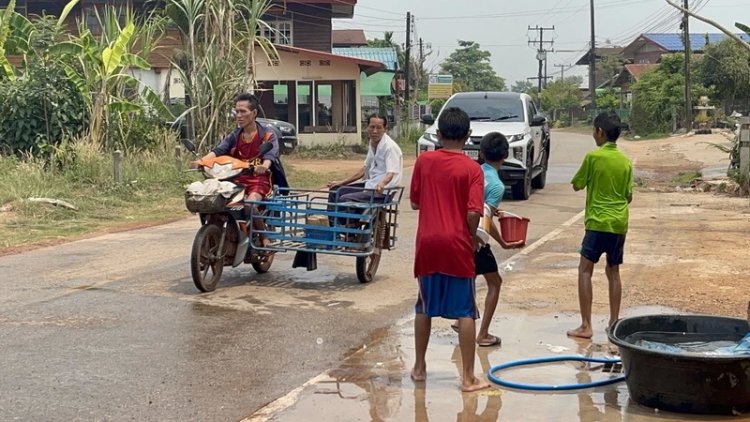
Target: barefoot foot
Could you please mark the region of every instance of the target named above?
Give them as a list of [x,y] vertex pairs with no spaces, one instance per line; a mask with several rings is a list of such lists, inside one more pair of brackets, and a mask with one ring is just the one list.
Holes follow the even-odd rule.
[[590,327],[581,326],[573,330],[568,330],[567,335],[571,337],[587,338],[592,338],[593,334],[592,328]]
[[466,378],[462,381],[461,388],[461,392],[472,392],[477,391],[491,387],[490,383],[482,379],[477,378],[473,376],[470,379]]
[[426,380],[426,367],[424,366],[418,369],[416,365],[415,365],[411,372],[411,379],[415,382],[422,382]]

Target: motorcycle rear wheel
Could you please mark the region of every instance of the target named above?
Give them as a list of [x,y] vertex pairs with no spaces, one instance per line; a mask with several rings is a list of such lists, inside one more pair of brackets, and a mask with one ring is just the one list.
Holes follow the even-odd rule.
[[221,239],[221,232],[222,228],[212,224],[203,225],[198,231],[193,244],[191,256],[191,272],[193,281],[196,287],[202,292],[209,292],[215,290],[222,273],[224,264],[224,251],[219,251],[219,246]]

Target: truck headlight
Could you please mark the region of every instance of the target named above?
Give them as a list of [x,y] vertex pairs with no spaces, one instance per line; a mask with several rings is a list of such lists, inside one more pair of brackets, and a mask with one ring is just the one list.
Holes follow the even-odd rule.
[[436,144],[438,143],[438,140],[435,134],[428,133],[424,133],[423,138],[422,136],[423,139],[433,143]]
[[517,160],[521,162],[524,162],[524,152],[523,147],[517,147],[513,148],[513,157]]

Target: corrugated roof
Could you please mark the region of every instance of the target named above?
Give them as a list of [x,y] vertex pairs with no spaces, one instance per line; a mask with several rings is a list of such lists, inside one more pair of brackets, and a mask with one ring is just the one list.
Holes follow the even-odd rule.
[[658,66],[657,64],[625,64],[625,68],[633,77],[635,81],[639,80],[642,74],[646,71],[650,69],[654,68]]
[[366,46],[368,43],[365,34],[364,30],[358,29],[349,29],[345,30],[333,30],[331,36],[333,45],[352,46]]
[[394,48],[382,48],[360,47],[356,47],[354,48],[332,48],[332,53],[337,55],[357,58],[367,60],[379,62],[385,65],[385,70],[392,71],[396,71],[398,68],[398,59],[396,51]]
[[330,53],[316,50],[305,49],[303,48],[286,45],[275,44],[276,50],[286,51],[299,54],[306,54],[314,57],[318,57],[324,59],[334,60],[348,62],[357,64],[368,76],[379,71],[385,70],[385,65],[381,62],[378,61],[356,56],[337,54],[335,51]]
[[[676,33],[645,33],[642,36],[650,40],[666,50],[672,52],[684,51],[684,47],[682,39],[682,34]],[[722,33],[690,33],[691,50],[696,51],[702,51],[705,47],[707,39],[709,43],[717,43],[727,38],[727,35]],[[750,37],[746,34],[736,34],[746,41],[750,41]]]

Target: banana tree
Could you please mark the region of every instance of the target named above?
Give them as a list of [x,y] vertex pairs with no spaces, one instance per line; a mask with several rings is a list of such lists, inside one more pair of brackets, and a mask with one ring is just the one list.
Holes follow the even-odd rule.
[[6,77],[10,79],[14,79],[15,73],[6,56],[5,44],[10,37],[11,18],[14,13],[15,4],[15,0],[11,0],[7,8],[3,12],[0,22],[0,65]]
[[[111,141],[105,138],[105,126],[108,116],[112,114],[122,121],[124,116],[148,107],[166,119],[175,118],[155,92],[127,72],[133,69],[149,70],[150,66],[145,59],[163,32],[154,27],[164,23],[157,19],[145,19],[143,25],[136,25],[134,15],[130,9],[125,9],[122,13],[114,8],[107,8],[100,14],[97,9],[96,16],[102,29],[101,34],[97,36],[93,35],[83,22],[78,21],[78,36],[56,46],[55,51],[60,54],[71,54],[76,57],[76,65],[66,67],[66,73],[82,93],[90,113],[90,123],[89,134],[92,141],[111,147]],[[140,93],[140,101],[134,101],[125,94],[128,89],[135,90]],[[124,17],[124,25],[120,24],[120,17]]]

